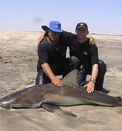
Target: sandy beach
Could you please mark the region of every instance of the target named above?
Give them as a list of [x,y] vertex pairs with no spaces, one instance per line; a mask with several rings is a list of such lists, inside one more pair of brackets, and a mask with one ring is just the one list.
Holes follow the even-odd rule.
[[[122,107],[105,107],[89,105],[79,105],[81,106],[60,107],[66,111],[72,112],[78,116],[74,118],[70,116],[60,115],[54,114],[56,113],[51,113],[42,108],[34,109],[16,109],[8,110],[0,108],[0,131],[90,131],[122,131]],[[38,60],[37,53],[37,38],[42,33],[38,32],[30,32],[8,31],[0,31],[0,97],[15,91],[19,90],[35,83],[37,60]],[[109,95],[116,96],[122,96],[122,35],[105,35],[91,34],[96,40],[99,52],[99,58],[105,61],[107,65],[107,72],[105,76],[104,84],[104,88],[110,91]]]

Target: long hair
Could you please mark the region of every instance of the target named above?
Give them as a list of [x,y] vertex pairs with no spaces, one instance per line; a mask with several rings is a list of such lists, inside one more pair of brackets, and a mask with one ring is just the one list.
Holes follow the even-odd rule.
[[44,37],[48,36],[48,31],[49,30],[45,31],[44,36]]

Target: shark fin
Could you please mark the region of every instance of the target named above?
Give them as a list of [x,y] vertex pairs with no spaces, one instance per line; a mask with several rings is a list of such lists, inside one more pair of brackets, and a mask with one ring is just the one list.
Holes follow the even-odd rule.
[[67,84],[79,86],[77,83],[76,78],[77,80],[77,72],[79,72],[75,69],[76,70],[73,70],[68,74],[61,80],[62,84],[63,86],[63,84]]
[[59,115],[60,114],[68,115],[74,117],[76,117],[76,115],[72,113],[65,111],[62,110],[59,106],[48,104],[42,104],[42,107],[47,110],[51,112],[53,112]]

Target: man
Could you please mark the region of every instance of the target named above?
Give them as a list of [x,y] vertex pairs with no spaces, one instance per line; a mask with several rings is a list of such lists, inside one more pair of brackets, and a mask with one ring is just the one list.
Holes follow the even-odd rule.
[[62,32],[63,32],[61,28],[61,23],[57,21],[51,21],[49,25],[49,27],[45,26],[42,26],[42,29],[46,31],[45,37],[41,40],[38,46],[38,58],[37,71],[36,84],[41,84],[53,82],[52,83],[58,86],[61,86],[61,82],[57,75],[62,75],[64,76],[69,73],[69,72],[77,67],[79,60],[74,56],[67,58],[66,59],[66,54],[67,46],[66,39],[63,37]]
[[[78,68],[79,71],[78,72],[77,81],[80,86],[83,86],[87,88],[87,92],[90,93],[94,91],[94,90],[103,91],[104,93],[108,93],[103,87],[104,77],[106,70],[106,65],[103,61],[99,60],[98,55],[98,49],[96,45],[97,44],[91,44],[89,43],[89,39],[87,37],[88,33],[89,33],[87,24],[83,22],[81,22],[77,24],[76,28],[75,32],[76,31],[77,36],[74,38],[71,37],[70,42],[70,55],[72,56],[76,56],[80,61]],[[86,82],[86,78],[89,73],[91,76],[91,78],[89,82]]]

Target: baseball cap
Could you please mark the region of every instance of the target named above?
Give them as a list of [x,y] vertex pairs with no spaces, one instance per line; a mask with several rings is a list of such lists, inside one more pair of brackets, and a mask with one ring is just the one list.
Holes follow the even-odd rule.
[[78,28],[83,28],[87,30],[88,30],[88,27],[86,23],[82,22],[78,23],[76,26],[76,30],[80,29]]

